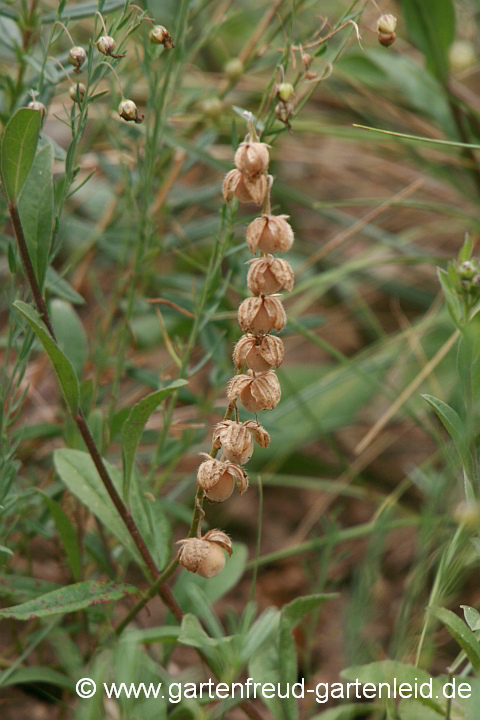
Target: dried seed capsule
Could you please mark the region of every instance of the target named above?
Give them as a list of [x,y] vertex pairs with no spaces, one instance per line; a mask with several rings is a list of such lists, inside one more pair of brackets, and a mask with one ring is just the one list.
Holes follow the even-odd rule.
[[230,402],[235,401],[239,396],[246,410],[256,413],[262,410],[271,409],[275,408],[281,397],[281,390],[279,382],[274,371],[272,370],[255,376],[250,370],[248,375],[239,375],[233,378],[228,385],[227,396]]
[[451,69],[456,73],[459,73],[466,70],[476,64],[477,59],[475,47],[469,40],[459,40],[452,43],[449,52],[449,57]]
[[236,80],[243,75],[244,71],[244,66],[242,60],[239,58],[234,58],[229,60],[225,66],[224,71],[228,79],[232,81]]
[[270,335],[262,337],[256,336],[252,334],[246,334],[240,339],[235,347],[234,354],[234,359],[237,369],[243,369],[245,365],[255,372],[265,372],[271,369],[279,367],[282,363],[284,358],[284,348],[282,340],[278,337]]
[[220,573],[223,569],[225,565],[225,556],[223,551],[226,549],[230,556],[233,550],[231,540],[226,534],[219,530],[211,530],[202,538],[189,538],[179,541],[180,549],[177,556],[180,564],[188,570],[204,577],[212,577]]
[[87,54],[83,47],[75,46],[71,48],[68,56],[68,60],[70,64],[74,67],[74,72],[79,73],[81,72],[81,68],[87,58]]
[[72,85],[69,89],[68,93],[73,102],[78,102],[78,97],[82,102],[86,93],[86,86],[82,83],[77,83],[76,85]]
[[290,265],[286,260],[269,255],[271,256],[264,257],[250,261],[251,265],[248,273],[247,282],[249,290],[255,295],[272,295],[282,290],[289,292],[293,289],[295,280],[293,271]]
[[36,100],[32,100],[32,101],[28,103],[28,109],[30,109],[38,111],[41,113],[42,119],[42,121],[46,114],[47,109],[45,105],[41,102]]
[[236,168],[245,175],[253,178],[267,171],[269,162],[268,144],[257,142],[242,142],[235,153],[235,162]]
[[199,467],[197,473],[197,484],[205,491],[206,497],[210,500],[217,502],[222,502],[230,497],[235,487],[242,494],[248,489],[248,480],[245,471],[240,467],[231,462],[214,459],[205,454],[206,459]]
[[246,463],[251,459],[253,452],[253,443],[252,436],[244,424],[239,423],[232,421],[224,421],[216,426],[213,436],[213,442],[217,449],[222,448],[225,458],[230,462],[242,465]]
[[288,127],[291,127],[290,123],[290,119],[293,114],[294,110],[293,104],[289,102],[285,103],[281,101],[275,106],[275,112],[278,119]]
[[291,248],[294,240],[293,230],[287,220],[289,216],[285,215],[274,216],[265,214],[254,220],[248,225],[246,236],[249,248],[254,255],[259,250],[266,253],[286,252]]
[[397,25],[397,18],[392,14],[383,14],[378,18],[377,23],[377,32],[385,34],[390,34],[395,32]]
[[106,56],[110,56],[115,49],[117,44],[113,37],[107,36],[101,36],[97,42],[96,41],[96,46],[99,51]]
[[155,25],[150,31],[149,36],[150,41],[154,44],[163,44],[166,49],[173,49],[175,46],[172,41],[172,37],[168,31],[164,26],[159,25]]
[[213,444],[216,449],[222,448],[225,456],[229,461],[238,464],[244,464],[249,461],[253,453],[253,446],[252,439],[262,447],[268,447],[270,439],[266,430],[256,421],[251,420],[243,423],[239,423],[229,420],[224,420],[216,425],[213,435]]
[[143,122],[144,117],[139,115],[137,107],[135,103],[131,100],[122,100],[118,108],[118,113],[124,120],[139,123]]
[[261,335],[266,335],[273,330],[280,331],[285,327],[287,320],[285,311],[281,302],[277,297],[273,296],[247,297],[240,305],[238,311],[238,321],[243,331]]
[[251,179],[244,175],[237,169],[232,169],[225,177],[223,185],[223,196],[226,202],[230,202],[235,195],[241,202],[254,202],[258,205],[262,204],[267,192],[268,182],[266,175],[261,175],[254,179]]

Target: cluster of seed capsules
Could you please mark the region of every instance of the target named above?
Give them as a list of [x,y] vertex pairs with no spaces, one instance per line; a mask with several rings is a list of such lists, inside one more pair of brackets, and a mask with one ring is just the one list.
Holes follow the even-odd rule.
[[[294,275],[290,264],[275,253],[289,251],[295,238],[287,215],[273,215],[270,210],[270,191],[273,180],[268,174],[269,156],[268,145],[257,141],[254,127],[247,136],[235,154],[235,168],[226,175],[223,187],[224,200],[229,203],[235,196],[242,202],[250,202],[264,206],[264,213],[248,225],[246,234],[247,244],[253,255],[261,254],[250,261],[247,283],[252,296],[241,302],[238,311],[238,322],[244,334],[235,346],[234,357],[237,374],[229,383],[227,393],[229,404],[226,418],[214,428],[211,456],[207,455],[197,471],[197,484],[209,501],[220,502],[227,500],[236,488],[241,494],[248,489],[247,475],[243,467],[253,455],[254,443],[266,448],[271,440],[267,432],[256,419],[241,422],[236,404],[240,400],[246,410],[254,413],[275,408],[281,399],[281,389],[275,370],[284,360],[284,348],[282,340],[271,332],[281,332],[288,321],[278,292],[293,290]],[[179,563],[190,571],[206,577],[217,575],[225,565],[225,549],[231,556],[232,546],[230,538],[221,530],[215,529],[202,536],[180,540]],[[219,459],[215,456],[221,451],[223,456]]]
[[[115,52],[117,48],[117,43],[115,39],[108,35],[104,21],[99,12],[105,34],[98,39],[95,44],[98,51],[105,56],[117,59],[125,57],[126,53],[119,54]],[[151,19],[145,18],[153,25],[149,33],[150,42],[155,45],[161,44],[169,50],[175,47],[170,34],[164,26],[152,24]],[[122,100],[119,105],[118,110],[120,117],[126,121],[141,123],[144,117],[139,114],[138,109],[133,100],[124,98],[122,90]],[[82,73],[82,67],[87,59],[87,51],[81,46],[73,45],[68,54],[68,61],[76,74]],[[70,99],[75,103],[82,103],[88,90],[83,82],[78,82],[71,85],[68,92]],[[33,100],[28,104],[28,108],[39,111],[45,117],[47,109],[43,103],[35,99],[36,93],[32,91]],[[73,43],[70,33],[63,23],[57,21],[56,25],[61,25],[64,29]],[[113,66],[108,66],[114,72]]]

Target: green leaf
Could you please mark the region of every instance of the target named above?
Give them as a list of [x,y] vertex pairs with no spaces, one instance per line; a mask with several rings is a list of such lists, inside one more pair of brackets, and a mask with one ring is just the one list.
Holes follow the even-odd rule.
[[50,312],[52,324],[54,328],[58,345],[68,358],[72,364],[79,378],[82,378],[84,373],[84,367],[88,354],[88,342],[86,333],[82,323],[78,315],[70,303],[64,300],[58,299],[54,299],[50,304]]
[[13,671],[2,684],[2,687],[12,686],[22,684],[47,683],[51,685],[69,690],[73,692],[75,688],[75,682],[64,674],[47,667],[35,666],[28,667],[18,668]]
[[407,25],[409,39],[424,53],[429,70],[443,82],[447,80],[449,69],[449,61],[448,54],[449,48],[455,37],[455,29],[456,21],[454,4],[452,0],[404,0],[403,5],[405,18]]
[[54,295],[70,302],[73,304],[84,304],[85,302],[84,298],[72,288],[68,282],[55,271],[53,267],[49,266],[46,275],[46,289]]
[[10,203],[16,203],[29,173],[35,158],[36,149],[41,125],[41,113],[35,110],[23,108],[15,113],[6,126],[1,147],[1,172],[6,193]]
[[140,440],[146,424],[153,411],[169,396],[177,389],[187,384],[187,380],[179,379],[166,387],[147,396],[133,406],[127,418],[123,427],[123,446],[124,468],[124,498],[129,498],[131,478],[138,444]]
[[121,600],[124,596],[140,594],[138,590],[133,586],[122,583],[87,581],[66,586],[16,606],[0,610],[0,617],[22,620],[29,620],[54,615],[74,612],[91,606]]
[[[87,0],[86,2],[77,3],[65,9],[61,16],[63,20],[67,19],[72,20],[78,20],[94,16],[98,8],[98,2],[92,2],[91,0]],[[107,13],[112,12],[121,8],[125,7],[125,0],[107,0],[104,5],[102,12],[103,16]],[[42,19],[42,24],[49,24],[55,22],[58,18],[57,10],[53,12],[45,13],[45,15]]]
[[467,234],[465,238],[464,243],[459,253],[458,257],[458,261],[462,263],[471,259],[473,248],[473,241],[471,235]]
[[29,305],[21,301],[16,301],[12,304],[25,318],[43,345],[52,362],[61,388],[67,404],[73,415],[77,412],[79,400],[79,385],[77,376],[71,362],[52,339],[49,334],[47,329],[38,315]]
[[204,630],[197,617],[188,613],[184,615],[181,626],[181,631],[177,641],[178,643],[190,646],[201,650],[206,657],[209,665],[217,677],[222,678],[226,668],[226,663],[222,651],[222,645],[228,644],[228,638],[210,638]]
[[461,327],[463,320],[463,306],[458,296],[453,279],[449,273],[442,269],[438,268],[437,271],[437,276],[442,287],[449,312],[456,326]]
[[469,659],[476,674],[480,673],[480,642],[469,628],[466,623],[462,620],[454,613],[444,608],[434,607],[430,607],[429,610],[439,621],[443,623],[450,633],[465,652]]
[[354,720],[360,717],[366,717],[369,713],[373,712],[376,706],[372,703],[346,703],[338,707],[332,708],[312,717],[310,720]]
[[[140,565],[144,566],[143,560],[127,529],[103,485],[93,462],[89,454],[79,450],[62,449],[54,451],[54,463],[59,476],[72,493],[77,497],[94,513]],[[169,560],[170,526],[163,512],[159,501],[153,504],[146,500],[141,492],[139,483],[134,483],[132,497],[132,514],[137,525],[159,568],[163,568]],[[104,464],[117,491],[121,493],[122,481],[122,474],[117,468],[104,460]]]
[[427,394],[421,395],[434,410],[452,439],[457,450],[462,464],[468,479],[472,482],[474,475],[474,470],[473,459],[466,438],[466,431],[460,418],[454,409],[439,399]]
[[464,328],[458,350],[458,370],[462,383],[463,393],[467,407],[471,400],[476,406],[474,409],[475,413],[480,414],[480,313],[477,313],[468,323]]
[[465,620],[472,631],[473,632],[480,631],[480,613],[475,609],[469,606],[465,605],[460,605],[464,611]]
[[77,539],[76,533],[68,517],[58,502],[41,491],[38,490],[42,495],[50,511],[55,522],[56,527],[62,541],[74,579],[78,582],[81,578],[81,554]]
[[13,556],[13,551],[3,545],[0,545],[0,553],[6,554],[12,556]]
[[54,200],[53,181],[53,149],[49,143],[37,153],[32,167],[24,186],[18,205],[21,220],[29,252],[39,285],[43,289],[47,270],[53,229],[53,204]]
[[0,597],[5,597],[15,601],[23,601],[50,591],[56,589],[58,584],[30,577],[27,577],[10,573],[0,573]]

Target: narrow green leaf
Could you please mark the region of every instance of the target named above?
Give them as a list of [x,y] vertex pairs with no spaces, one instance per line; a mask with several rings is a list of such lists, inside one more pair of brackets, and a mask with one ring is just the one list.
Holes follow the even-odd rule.
[[123,446],[124,468],[124,497],[128,499],[130,492],[130,485],[137,447],[140,440],[146,424],[153,411],[169,396],[177,389],[187,384],[187,380],[179,379],[166,387],[147,396],[138,403],[132,407],[123,427]]
[[455,286],[451,277],[445,270],[439,268],[437,271],[437,276],[442,287],[449,312],[456,326],[461,327],[463,319],[463,307],[456,291]]
[[70,284],[55,271],[53,267],[49,266],[46,275],[46,287],[51,294],[75,304],[80,305],[85,303],[84,298],[72,288]]
[[448,50],[455,37],[455,7],[452,0],[404,0],[403,5],[409,38],[424,54],[430,71],[442,81],[446,80],[448,76],[449,66]]
[[13,551],[3,545],[0,545],[0,553],[6,554],[12,556],[13,556]]
[[41,112],[22,108],[15,113],[6,126],[1,147],[1,169],[4,186],[9,202],[13,204],[17,201],[34,161],[41,124]]
[[69,564],[75,581],[79,582],[82,574],[81,569],[81,555],[76,533],[68,517],[58,502],[39,490],[43,497],[51,513],[66,552]]
[[455,410],[442,401],[430,395],[424,394],[422,396],[434,410],[452,439],[457,450],[462,464],[468,479],[471,483],[474,477],[474,470],[473,459],[466,438],[466,431],[462,422]]
[[27,620],[59,614],[74,612],[95,605],[117,601],[128,595],[140,594],[136,587],[122,583],[87,581],[66,586],[16,606],[0,610],[0,617]]
[[[62,14],[62,19],[78,20],[94,16],[98,8],[98,2],[93,2],[90,0],[78,3],[66,8]],[[103,16],[107,13],[115,11],[125,6],[125,0],[107,0],[104,5],[102,12]],[[58,14],[56,10],[53,12],[46,13],[42,20],[42,24],[49,24],[55,22],[58,18]]]
[[75,684],[72,679],[63,674],[51,668],[38,666],[30,666],[28,667],[18,668],[11,673],[2,685],[4,687],[22,684],[45,683],[69,690],[73,692],[75,688]]
[[37,154],[25,184],[18,203],[18,207],[31,260],[34,267],[39,285],[43,289],[47,269],[53,230],[53,204],[54,200],[53,179],[53,150],[51,145],[47,144]]
[[[94,513],[140,565],[145,566],[137,548],[105,489],[94,464],[89,454],[79,450],[61,449],[54,452],[54,463],[59,476],[72,493],[77,497]],[[160,501],[152,503],[145,498],[139,484],[134,482],[132,496],[132,515],[159,569],[164,568],[170,556],[170,544],[171,528],[163,512]],[[116,467],[104,460],[105,465],[110,477],[118,492],[122,491],[122,474]]]
[[469,628],[466,623],[462,620],[454,613],[446,609],[432,606],[429,610],[439,621],[443,623],[450,633],[466,653],[476,673],[480,673],[480,642]]
[[79,400],[79,385],[77,376],[71,362],[52,339],[43,323],[37,313],[28,305],[21,301],[15,301],[13,306],[22,314],[29,324],[43,345],[53,364],[61,388],[68,406],[73,414],[77,412]]
[[57,339],[57,344],[71,362],[79,378],[83,378],[84,372],[84,367],[88,354],[88,342],[86,333],[83,324],[78,315],[70,303],[61,299],[54,299],[50,304],[50,314],[52,323]]
[[59,586],[58,584],[39,579],[20,575],[16,575],[12,573],[0,573],[0,597],[4,597],[8,598],[12,601],[20,602],[40,595],[55,589]]
[[464,611],[465,620],[472,631],[473,632],[480,631],[480,612],[472,607],[465,605],[461,605],[461,607]]

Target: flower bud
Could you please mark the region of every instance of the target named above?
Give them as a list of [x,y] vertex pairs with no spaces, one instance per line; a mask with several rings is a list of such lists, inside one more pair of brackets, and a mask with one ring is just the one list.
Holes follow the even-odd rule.
[[86,93],[86,86],[82,83],[77,83],[76,85],[72,85],[69,89],[68,93],[73,102],[78,102],[78,97],[81,103],[83,101]]
[[287,252],[292,246],[294,238],[293,231],[287,220],[289,216],[285,215],[276,216],[272,215],[263,215],[251,222],[247,228],[246,238],[250,250],[254,254],[259,250],[265,253]]
[[295,280],[293,271],[290,265],[286,260],[269,255],[258,259],[251,260],[247,280],[249,290],[255,295],[272,295],[282,290],[289,292],[293,289]]
[[395,33],[397,25],[397,18],[392,14],[383,14],[378,18],[377,23],[377,32],[388,35]]
[[229,498],[236,486],[241,495],[248,489],[248,479],[244,470],[240,467],[231,462],[214,459],[205,454],[206,459],[199,467],[197,473],[197,483],[205,492],[206,497],[210,500],[216,502],[222,502]]
[[47,110],[45,105],[41,102],[36,100],[32,100],[32,101],[28,103],[28,109],[30,109],[38,111],[41,113],[42,121],[45,116]]
[[238,311],[238,321],[241,328],[244,332],[250,332],[260,335],[266,335],[273,330],[280,332],[285,327],[287,320],[286,313],[280,300],[274,296],[247,297],[240,305]]
[[262,337],[256,336],[252,334],[245,334],[238,342],[235,347],[234,354],[234,361],[237,368],[241,370],[247,365],[252,371],[262,373],[274,368],[278,368],[282,364],[284,357],[284,348],[282,340],[278,337],[270,335]]
[[229,80],[234,81],[241,77],[244,72],[244,66],[242,60],[239,58],[234,58],[229,60],[225,66],[224,71],[226,75]]
[[111,56],[116,47],[116,42],[113,37],[107,36],[101,36],[97,42],[96,41],[96,46],[99,51],[103,54],[107,56]]
[[81,72],[81,68],[87,58],[87,54],[83,47],[75,46],[71,48],[68,56],[68,60],[70,64],[74,67],[74,72],[79,73]]
[[226,202],[230,202],[235,195],[241,202],[255,202],[258,206],[262,204],[266,195],[268,187],[268,182],[267,177],[263,174],[253,179],[251,179],[241,173],[237,168],[229,172],[225,177],[223,185],[223,196]]
[[224,420],[216,425],[213,435],[213,444],[216,449],[222,449],[225,457],[232,463],[239,464],[244,464],[249,461],[253,453],[253,440],[262,447],[268,447],[270,440],[269,436],[266,430],[256,421],[251,420],[241,423],[229,420]]
[[155,25],[150,31],[149,36],[150,41],[154,44],[162,44],[167,49],[173,49],[175,46],[172,41],[172,37],[168,31],[164,26],[159,25]]
[[231,540],[226,534],[219,530],[211,530],[202,538],[189,538],[179,541],[180,549],[177,556],[179,563],[188,570],[207,578],[212,577],[220,573],[223,569],[225,565],[225,556],[223,551],[226,549],[230,556],[233,550]]
[[126,100],[122,100],[118,108],[118,112],[121,117],[128,122],[128,121],[132,121],[136,123],[139,123],[143,122],[144,116],[139,116],[137,107],[135,103],[131,100]]
[[294,88],[292,84],[288,83],[282,83],[277,86],[277,97],[284,103],[288,102],[294,93]]
[[228,386],[227,392],[227,396],[230,402],[235,401],[239,396],[245,408],[251,412],[256,413],[263,410],[275,408],[281,397],[281,390],[279,382],[274,371],[272,370],[255,376],[250,370],[248,375],[238,375],[231,380]]
[[267,171],[269,162],[268,144],[257,142],[242,142],[236,151],[234,160],[237,169],[242,173],[252,179],[261,174]]
[[454,72],[459,73],[466,70],[476,64],[477,59],[474,45],[470,42],[466,40],[457,40],[451,46],[449,52],[449,57],[451,68]]

